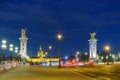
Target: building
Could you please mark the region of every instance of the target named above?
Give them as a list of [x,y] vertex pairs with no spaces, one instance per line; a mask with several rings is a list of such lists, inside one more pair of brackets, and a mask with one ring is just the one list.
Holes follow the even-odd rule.
[[44,55],[44,51],[43,53],[42,47],[40,47],[37,54],[37,57],[31,57],[29,61],[34,63],[35,64],[43,64],[44,66],[45,62],[47,66],[52,65],[50,66],[54,66],[58,65],[59,59],[58,57],[45,57]]
[[39,49],[36,57],[31,57],[30,60],[32,62],[44,62],[44,54],[41,46],[40,49]]

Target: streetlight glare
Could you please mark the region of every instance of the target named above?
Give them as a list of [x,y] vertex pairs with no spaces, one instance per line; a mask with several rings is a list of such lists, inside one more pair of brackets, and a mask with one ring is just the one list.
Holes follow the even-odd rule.
[[11,44],[8,46],[12,48],[13,46],[13,44]]
[[65,56],[65,59],[68,59],[68,56]]
[[52,48],[52,46],[47,47],[51,50]]
[[45,56],[46,55],[49,53],[45,52]]
[[19,53],[21,56],[22,52],[21,49]]
[[18,50],[15,50],[15,53],[18,53]]
[[108,45],[107,45],[103,48],[107,51],[111,50],[110,49],[110,46]]
[[85,56],[86,55],[89,53],[85,52]]
[[76,57],[78,57],[77,53],[75,56]]
[[15,50],[18,50],[18,47],[15,47]]
[[6,49],[7,46],[6,45],[2,45],[2,49]]
[[77,51],[76,54],[79,55],[80,53],[81,52]]
[[46,57],[45,53],[43,56],[44,57]]
[[2,40],[2,43],[5,44],[8,42],[6,40]]
[[62,38],[63,37],[61,33],[58,33],[57,36],[58,40],[61,40]]
[[109,54],[110,46],[109,45],[105,45],[104,48],[107,54],[106,58],[107,60],[107,65],[109,65]]
[[2,49],[6,49],[7,47],[6,43],[8,42],[6,40],[2,40],[2,46],[1,44]]
[[10,48],[10,51],[13,51],[13,48]]
[[9,50],[11,51],[15,50],[12,48],[15,46],[12,44],[9,45]]
[[15,47],[15,53],[18,53],[18,47]]

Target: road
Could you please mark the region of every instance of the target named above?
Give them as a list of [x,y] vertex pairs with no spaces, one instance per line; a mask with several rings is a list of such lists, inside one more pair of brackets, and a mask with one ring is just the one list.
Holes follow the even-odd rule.
[[69,68],[65,68],[59,69],[56,67],[48,67],[32,66],[22,66],[11,69],[7,71],[8,70],[4,71],[1,71],[0,74],[0,80],[119,80],[120,74],[120,64],[115,64],[117,65],[105,65],[89,66],[83,67]]

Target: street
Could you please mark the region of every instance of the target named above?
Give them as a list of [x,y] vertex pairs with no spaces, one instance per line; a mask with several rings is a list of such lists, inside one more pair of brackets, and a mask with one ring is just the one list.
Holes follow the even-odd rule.
[[21,66],[4,71],[0,71],[0,80],[118,80],[120,76],[120,64],[109,65],[105,65],[106,64],[102,65],[88,66],[75,67],[73,68],[63,68],[59,69],[56,67],[48,67],[32,66]]

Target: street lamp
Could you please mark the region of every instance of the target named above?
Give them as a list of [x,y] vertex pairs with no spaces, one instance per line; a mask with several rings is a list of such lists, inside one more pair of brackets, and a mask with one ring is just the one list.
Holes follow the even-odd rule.
[[15,47],[15,53],[18,53],[18,47]]
[[45,52],[45,56],[46,55],[49,53]]
[[63,37],[61,33],[58,33],[57,36],[58,40],[61,40],[62,38]]
[[81,52],[77,51],[76,54],[79,55],[80,53]]
[[13,59],[12,53],[14,49],[13,50],[14,45],[12,44],[9,45],[10,55],[10,60],[14,60]]
[[52,48],[52,46],[47,47],[49,48],[50,51]]
[[22,60],[22,50],[20,50],[19,53],[19,57],[18,61],[21,62]]
[[[58,68],[61,68],[60,60],[61,62],[60,53],[60,43],[59,44],[58,48],[59,46],[58,51],[59,61]],[[63,38],[63,35],[60,33],[57,34],[57,38],[60,42],[62,40],[61,39]]]
[[115,62],[115,55],[114,54],[112,55],[113,63]]
[[[48,48],[49,48],[49,53],[50,55],[50,51],[52,48],[51,44]],[[49,65],[51,66],[51,58],[49,62],[50,64]]]
[[103,59],[104,59],[102,55],[101,57],[102,62],[103,64]]
[[108,57],[107,58],[107,65],[109,65],[109,56],[110,46],[109,45],[105,45],[104,48],[104,49],[106,52]]
[[99,63],[99,57],[101,56],[97,55],[96,60],[97,58],[97,63]]
[[44,58],[44,62],[46,62],[46,58],[48,54],[48,52],[45,52],[43,56]]
[[107,45],[103,48],[107,51],[111,50],[110,49],[110,46],[108,45]]
[[43,56],[44,57],[46,57],[45,53]]
[[76,61],[79,61],[80,56],[80,52],[78,51],[77,50],[75,57],[76,55]]
[[15,48],[16,60],[19,60],[17,59],[19,55],[18,54],[18,47],[15,47]]
[[5,54],[7,46],[6,43],[8,42],[6,40],[2,40],[2,46],[1,47],[3,51],[4,60],[6,60],[6,52]]
[[87,57],[88,53],[86,51],[85,53],[86,60],[87,62]]

